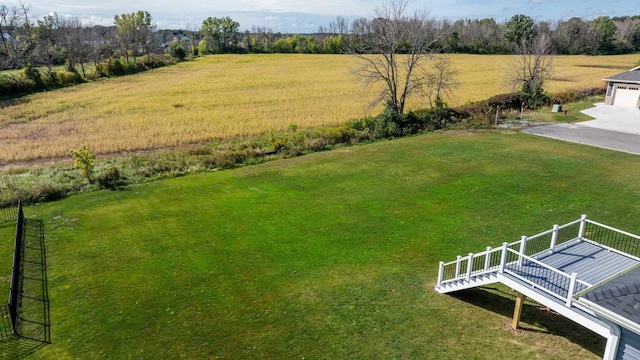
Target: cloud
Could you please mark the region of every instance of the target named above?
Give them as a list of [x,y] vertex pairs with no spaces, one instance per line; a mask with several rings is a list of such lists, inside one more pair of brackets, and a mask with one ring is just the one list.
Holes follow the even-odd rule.
[[[326,25],[340,15],[349,19],[372,16],[375,9],[387,0],[334,0],[312,1],[288,0],[214,0],[210,1],[186,0],[141,0],[137,1],[123,0],[98,1],[94,0],[40,0],[31,5],[32,18],[39,18],[54,11],[63,16],[77,17],[87,24],[112,25],[114,15],[142,10],[149,11],[159,28],[184,28],[188,24],[199,24],[207,17],[218,17],[229,16],[240,23],[242,29],[249,29],[253,26],[265,26],[281,32],[314,32],[319,25]],[[518,13],[523,13],[537,20],[564,19],[573,16],[583,17],[587,20],[599,16],[633,15],[632,10],[640,14],[640,5],[637,1],[615,3],[592,0],[581,0],[580,6],[576,7],[574,2],[553,0],[409,0],[410,9],[426,7],[431,9],[431,16],[442,19],[470,19],[493,18],[499,22],[505,21]],[[20,5],[17,0],[2,2],[10,7]],[[628,9],[621,10],[624,3]],[[28,6],[29,0],[24,0]]]

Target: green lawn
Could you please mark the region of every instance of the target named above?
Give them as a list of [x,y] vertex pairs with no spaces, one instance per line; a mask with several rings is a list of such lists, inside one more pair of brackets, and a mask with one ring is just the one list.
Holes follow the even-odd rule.
[[509,331],[514,293],[498,285],[453,296],[439,295],[433,290],[438,262],[536,233],[586,214],[592,219],[633,232],[640,232],[639,208],[640,184],[640,157],[517,133],[480,132],[433,134],[342,149],[232,170],[193,175],[131,187],[125,191],[102,191],[26,208],[26,214],[46,220],[53,344],[36,351],[30,359],[346,359],[548,359],[599,359],[605,343],[596,335],[529,303],[522,317],[526,330]]
[[595,96],[583,100],[566,104],[561,104],[567,111],[566,116],[563,112],[555,113],[551,112],[551,107],[540,109],[531,114],[528,114],[527,118],[536,121],[573,123],[577,122],[593,120],[593,118],[580,112],[583,110],[594,107],[594,104],[598,102],[604,102],[604,96]]

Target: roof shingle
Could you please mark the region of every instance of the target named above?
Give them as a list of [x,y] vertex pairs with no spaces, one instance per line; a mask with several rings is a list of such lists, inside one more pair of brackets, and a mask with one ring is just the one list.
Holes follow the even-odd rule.
[[630,70],[604,79],[604,81],[616,82],[635,83],[640,83],[640,66]]
[[599,286],[583,295],[583,297],[590,301],[635,323],[640,325],[640,266],[618,277]]

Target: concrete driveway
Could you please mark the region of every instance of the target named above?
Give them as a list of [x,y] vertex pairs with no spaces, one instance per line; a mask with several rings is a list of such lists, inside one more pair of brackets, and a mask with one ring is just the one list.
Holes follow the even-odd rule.
[[580,125],[601,129],[614,131],[639,135],[640,133],[640,110],[630,107],[607,106],[602,103],[598,103],[592,108],[584,110],[581,112],[595,119],[578,123]]
[[564,123],[531,127],[523,129],[525,133],[593,146],[640,155],[640,109],[609,106],[600,103],[593,107],[582,112],[596,119],[578,123]]

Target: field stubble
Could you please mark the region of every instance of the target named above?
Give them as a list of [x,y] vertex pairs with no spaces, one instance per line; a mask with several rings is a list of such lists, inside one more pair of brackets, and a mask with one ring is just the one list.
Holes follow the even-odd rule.
[[[219,55],[206,57],[137,75],[107,79],[54,91],[34,94],[0,103],[0,166],[19,162],[68,157],[70,150],[86,145],[97,154],[106,154],[172,147],[207,141],[250,137],[265,134],[270,131],[284,131],[293,123],[301,129],[340,124],[352,118],[365,116],[380,109],[369,110],[368,103],[375,95],[364,87],[350,72],[358,66],[358,59],[344,55]],[[453,55],[460,85],[448,103],[453,106],[483,99],[512,90],[505,79],[509,66],[516,58],[509,56]],[[569,56],[556,57],[554,79],[548,86],[550,92],[604,85],[600,79],[632,67],[638,55],[601,57]],[[412,99],[409,108],[425,107],[424,100]]]

